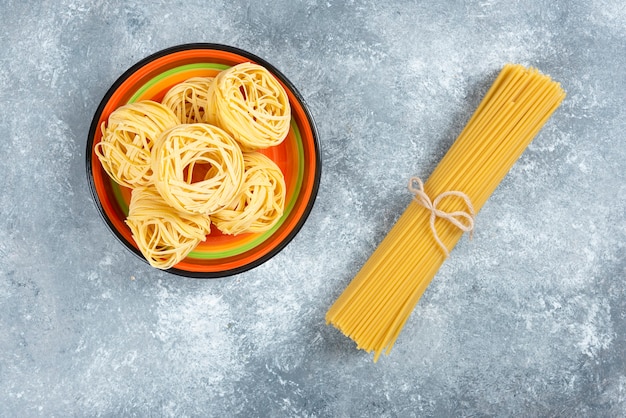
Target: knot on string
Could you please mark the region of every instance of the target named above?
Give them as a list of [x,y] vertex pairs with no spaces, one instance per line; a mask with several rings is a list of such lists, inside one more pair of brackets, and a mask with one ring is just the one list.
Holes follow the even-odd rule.
[[[433,200],[426,194],[422,180],[417,177],[412,177],[409,181],[408,189],[414,196],[416,202],[430,211],[430,227],[436,241],[448,258],[449,251],[440,238],[435,226],[435,219],[439,217],[446,220],[464,232],[470,232],[470,239],[472,238],[475,224],[475,212],[471,200],[465,193],[458,191],[449,191],[441,193]],[[443,198],[454,196],[463,199],[468,211],[461,211],[448,212],[436,208]]]

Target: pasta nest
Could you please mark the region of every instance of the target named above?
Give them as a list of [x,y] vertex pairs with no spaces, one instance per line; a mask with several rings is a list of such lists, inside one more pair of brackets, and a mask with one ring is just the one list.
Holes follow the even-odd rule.
[[114,181],[123,186],[130,188],[149,185],[152,176],[151,163],[151,150],[155,142],[162,132],[180,123],[173,111],[157,102],[146,100],[125,105],[112,112],[108,119],[108,125],[104,123],[101,125],[102,139],[95,147],[95,152],[99,158],[104,169]]
[[204,123],[208,121],[206,111],[207,113],[209,87],[213,81],[213,77],[193,77],[172,87],[165,95],[161,103],[172,110],[182,123]]
[[241,146],[244,151],[263,149],[280,144],[288,134],[291,117],[291,110],[287,94],[282,86],[270,72],[260,65],[249,63],[242,63],[221,72],[217,75],[209,90],[209,123],[219,126],[229,133]]
[[177,211],[168,204],[154,187],[141,187],[132,190],[129,212],[126,222],[139,249],[151,266],[161,269],[168,269],[182,260],[202,241],[206,240],[206,235],[210,233],[211,222],[209,217],[201,214],[190,214]]
[[269,157],[257,152],[244,152],[245,171],[242,190],[238,197],[226,208],[212,215],[212,221],[219,230],[226,234],[236,235],[243,232],[264,232],[272,228],[283,215],[286,191],[284,176],[279,167]]
[[237,143],[223,130],[213,125],[198,123],[179,125],[163,133],[152,150],[152,159],[153,181],[157,189],[166,202],[178,210],[190,213],[212,214],[228,206],[240,192],[242,185],[244,168],[243,155]]

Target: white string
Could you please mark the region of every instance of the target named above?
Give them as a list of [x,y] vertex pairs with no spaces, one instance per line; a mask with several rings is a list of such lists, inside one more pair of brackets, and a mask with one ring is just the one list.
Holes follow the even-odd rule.
[[[470,239],[473,235],[475,220],[475,212],[471,200],[465,193],[458,191],[448,191],[440,194],[432,201],[424,190],[424,186],[422,180],[417,177],[412,177],[409,182],[409,191],[413,194],[416,202],[430,211],[430,224],[431,230],[436,241],[444,252],[447,258],[449,255],[449,251],[440,238],[435,226],[435,219],[439,217],[448,221],[458,228],[465,232],[470,232]],[[463,199],[469,211],[462,211],[448,212],[438,209],[437,206],[443,199],[450,196],[455,196]],[[415,183],[419,186],[415,188]]]

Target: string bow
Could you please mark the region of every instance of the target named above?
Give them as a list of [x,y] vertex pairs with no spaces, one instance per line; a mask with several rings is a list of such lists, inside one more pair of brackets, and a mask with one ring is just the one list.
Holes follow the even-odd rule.
[[[475,212],[471,200],[465,193],[458,191],[449,191],[441,193],[433,200],[426,194],[422,180],[417,177],[412,177],[409,182],[408,190],[414,195],[416,202],[430,211],[430,224],[431,230],[436,241],[444,252],[447,258],[449,255],[449,251],[440,238],[435,226],[435,219],[439,217],[446,220],[464,232],[470,232],[470,239],[472,238],[475,224]],[[455,196],[463,199],[467,207],[468,211],[460,211],[448,212],[438,209],[437,207],[441,200],[450,196]]]

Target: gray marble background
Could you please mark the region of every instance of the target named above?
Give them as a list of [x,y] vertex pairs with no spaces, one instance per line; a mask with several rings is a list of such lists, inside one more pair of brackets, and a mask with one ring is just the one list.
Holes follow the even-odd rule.
[[[626,416],[626,140],[626,7],[621,0],[531,1],[388,1],[282,0],[266,2],[5,0],[0,3],[0,176],[3,180],[0,207],[0,416],[365,416],[388,417],[425,416]],[[275,258],[248,273],[219,280],[186,279],[152,269],[124,248],[105,226],[92,201],[85,176],[85,145],[92,114],[111,83],[133,63],[163,48],[187,42],[218,42],[244,48],[270,61],[295,83],[308,103],[319,129],[324,169],[316,205],[300,234]],[[461,130],[504,62],[536,66],[562,83],[568,97],[503,182],[478,216],[474,241],[462,239],[417,306],[391,354],[377,362],[324,321],[324,314],[411,200],[405,185],[411,175],[428,176]]]

